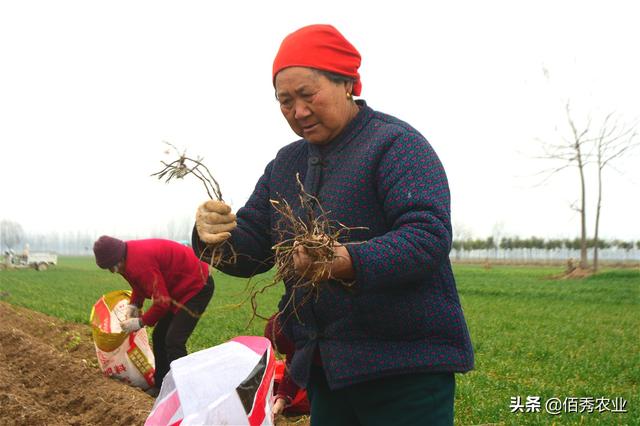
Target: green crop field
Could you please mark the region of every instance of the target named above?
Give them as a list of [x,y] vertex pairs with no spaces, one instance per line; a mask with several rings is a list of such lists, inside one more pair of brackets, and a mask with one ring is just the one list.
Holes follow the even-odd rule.
[[[455,271],[460,295],[476,352],[476,370],[457,378],[456,423],[461,425],[482,424],[640,424],[640,399],[638,385],[640,378],[640,270],[612,270],[581,280],[557,280],[550,277],[561,272],[558,268],[494,266],[490,269],[468,265],[455,265]],[[98,269],[91,258],[61,258],[58,266],[45,272],[29,270],[0,271],[0,299],[74,322],[87,323],[92,305],[105,292],[129,287],[122,277]],[[269,273],[249,280],[234,278],[215,272],[216,291],[213,299],[190,341],[190,351],[206,348],[242,334],[262,334],[264,321],[256,319],[248,326],[252,309],[247,301],[248,285],[263,286],[271,281]],[[281,290],[276,285],[258,298],[260,314],[268,316],[275,311]]]

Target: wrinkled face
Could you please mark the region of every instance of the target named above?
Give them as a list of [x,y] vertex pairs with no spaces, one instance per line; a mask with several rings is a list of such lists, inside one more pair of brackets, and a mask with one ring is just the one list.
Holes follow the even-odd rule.
[[351,93],[351,83],[343,83],[337,84],[311,69],[303,67],[290,67],[283,70],[278,73],[275,80],[276,96],[280,104],[281,111],[294,132],[311,143],[318,144],[326,144],[335,138],[346,126],[353,117],[354,105],[347,97],[347,93]]

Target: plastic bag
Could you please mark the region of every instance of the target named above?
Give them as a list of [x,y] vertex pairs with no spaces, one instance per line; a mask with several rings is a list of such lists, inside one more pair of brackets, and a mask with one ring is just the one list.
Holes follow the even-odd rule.
[[263,337],[253,336],[239,336],[223,344],[194,353],[172,362],[169,373],[165,376],[160,393],[144,425],[192,425],[215,424],[250,425],[272,425],[271,399],[275,366],[275,358],[269,340]]
[[131,385],[145,390],[154,385],[155,362],[153,352],[149,345],[148,336],[144,327],[137,331],[129,334],[123,333],[119,322],[125,319],[125,311],[130,299],[131,291],[120,290],[105,294],[94,304],[90,318],[93,334],[93,338],[100,367],[105,376],[113,377]]

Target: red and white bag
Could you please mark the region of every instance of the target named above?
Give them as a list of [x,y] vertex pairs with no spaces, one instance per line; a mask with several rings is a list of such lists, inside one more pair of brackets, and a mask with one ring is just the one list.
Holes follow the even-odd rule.
[[170,371],[163,380],[162,387],[145,425],[190,425],[219,424],[259,426],[272,424],[271,399],[275,366],[275,357],[269,340],[263,337],[253,336],[239,336],[225,343],[197,352],[171,362]]
[[100,367],[105,376],[113,377],[131,385],[145,390],[154,385],[155,362],[153,352],[149,344],[148,336],[144,327],[137,331],[129,334],[123,333],[119,322],[125,320],[125,312],[130,299],[131,291],[120,290],[108,293],[102,296],[93,306],[90,319],[93,331],[93,338]]

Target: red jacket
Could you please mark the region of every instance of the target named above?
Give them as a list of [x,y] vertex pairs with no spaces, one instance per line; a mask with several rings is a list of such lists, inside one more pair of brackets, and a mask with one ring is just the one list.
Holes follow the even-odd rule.
[[127,249],[123,277],[128,281],[132,288],[131,303],[141,307],[146,297],[152,299],[152,305],[142,317],[142,321],[146,325],[152,326],[169,311],[175,312],[202,289],[209,275],[208,264],[199,260],[195,255],[191,248],[170,240],[154,239],[132,240],[126,242]]

